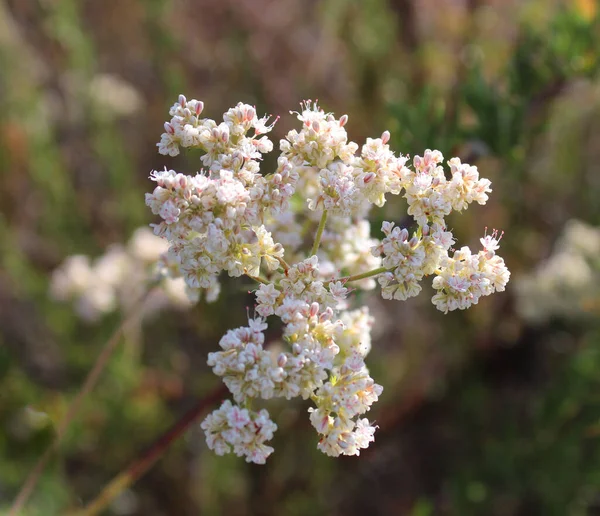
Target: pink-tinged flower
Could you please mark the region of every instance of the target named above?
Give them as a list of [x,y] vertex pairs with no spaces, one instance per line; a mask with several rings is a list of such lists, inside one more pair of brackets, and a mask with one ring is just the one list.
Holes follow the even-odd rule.
[[173,201],[169,200],[162,205],[159,211],[159,215],[164,219],[167,224],[172,224],[176,223],[179,219],[179,214],[180,216],[181,211]]

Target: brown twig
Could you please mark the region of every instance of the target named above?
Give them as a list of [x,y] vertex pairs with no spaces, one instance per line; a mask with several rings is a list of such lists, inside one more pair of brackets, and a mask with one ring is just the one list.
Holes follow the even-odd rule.
[[55,438],[39,459],[29,474],[13,503],[9,512],[9,516],[17,516],[25,505],[46,465],[54,452],[58,449],[69,425],[76,415],[86,395],[92,391],[115,349],[120,341],[120,337],[129,324],[136,320],[142,311],[145,304],[155,290],[150,288],[135,305],[133,309],[121,323],[104,346],[93,367],[86,377],[83,385],[70,405],[65,416],[57,427]]
[[194,407],[190,410],[167,431],[135,459],[131,462],[127,468],[111,480],[102,490],[94,500],[85,506],[82,510],[75,513],[76,516],[94,516],[104,509],[124,490],[146,473],[176,439],[180,437],[207,409],[215,404],[227,394],[226,386],[222,384],[198,401]]

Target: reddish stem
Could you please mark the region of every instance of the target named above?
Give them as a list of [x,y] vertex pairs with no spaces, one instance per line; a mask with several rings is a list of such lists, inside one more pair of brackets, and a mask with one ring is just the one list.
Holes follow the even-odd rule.
[[119,494],[146,473],[163,454],[168,447],[186,431],[209,408],[214,405],[228,393],[225,385],[221,384],[203,398],[168,430],[135,459],[120,473],[107,484],[95,499],[85,506],[77,515],[82,516],[90,516],[95,515],[106,508]]

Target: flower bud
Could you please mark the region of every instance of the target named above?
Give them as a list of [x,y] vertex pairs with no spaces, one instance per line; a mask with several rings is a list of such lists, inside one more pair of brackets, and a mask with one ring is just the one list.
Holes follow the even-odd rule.
[[324,312],[320,314],[319,319],[320,322],[324,322],[330,320],[333,316],[333,310],[329,307],[327,307],[327,308]]
[[319,310],[319,305],[317,302],[313,302],[310,307],[310,309],[309,313],[311,317],[315,317],[317,314]]
[[182,94],[180,94],[178,98],[178,103],[179,103],[181,107],[185,107],[186,103],[187,105],[187,100],[185,96]]
[[169,122],[165,122],[164,127],[166,132],[171,135],[175,133],[174,127]]
[[286,365],[287,361],[287,356],[283,353],[281,353],[278,357],[277,362],[278,366],[282,368]]
[[371,172],[370,172],[366,174],[363,179],[363,183],[366,184],[370,183],[375,177],[375,173]]
[[348,120],[348,116],[349,115],[345,114],[340,117],[339,122],[340,127],[344,127],[346,124]]
[[198,101],[195,107],[195,112],[198,117],[202,112],[204,108],[204,104],[202,101]]
[[386,130],[382,133],[381,138],[383,144],[387,144],[390,139],[390,132]]

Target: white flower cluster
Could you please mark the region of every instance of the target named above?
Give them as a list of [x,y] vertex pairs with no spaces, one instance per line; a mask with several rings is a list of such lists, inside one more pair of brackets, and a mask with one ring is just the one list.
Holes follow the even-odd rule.
[[[155,234],[167,237],[171,244],[170,253],[178,258],[181,272],[189,286],[193,288],[215,289],[219,273],[226,270],[230,276],[257,275],[263,258],[268,269],[276,269],[283,254],[282,244],[276,244],[262,222],[266,211],[276,213],[286,206],[298,176],[284,159],[280,160],[277,171],[266,178],[259,173],[259,161],[262,154],[272,150],[273,144],[266,136],[258,137],[271,130],[272,126],[266,126],[267,118],[258,119],[254,108],[241,103],[226,112],[220,125],[210,119],[201,119],[202,103],[195,100],[187,101],[182,94],[171,110],[172,121],[165,123],[166,131],[158,145],[160,153],[176,155],[180,146],[198,148],[205,152],[201,159],[209,172],[188,176],[170,170],[152,172],[151,179],[158,183],[152,194],[146,194],[146,204],[164,220],[155,227]],[[254,130],[253,136],[246,136],[249,130]]]
[[[262,317],[249,320],[249,326],[229,331],[220,341],[222,351],[209,354],[208,363],[216,375],[221,376],[237,403],[244,404],[257,398],[266,400],[275,397],[312,399],[317,406],[318,417],[325,418],[317,426],[313,415],[311,420],[323,438],[319,446],[325,453],[334,456],[342,454],[354,455],[367,446],[375,430],[366,420],[354,421],[354,417],[367,411],[383,390],[370,378],[363,359],[370,349],[370,326],[372,322],[366,309],[343,313],[343,319],[336,318],[336,307],[345,300],[348,291],[340,281],[326,285],[318,277],[318,258],[314,255],[290,268],[278,284],[261,284],[256,295],[258,303],[256,310]],[[283,337],[291,350],[275,355],[264,349],[264,330],[268,327],[263,318],[275,314],[284,324]],[[248,450],[248,457],[254,457],[254,450]]]
[[[296,114],[302,125],[281,140],[276,170],[261,174],[260,161],[274,147],[266,135],[272,128],[267,117],[258,118],[254,108],[241,103],[226,112],[221,123],[202,117],[203,103],[180,96],[170,111],[171,118],[158,145],[161,154],[177,155],[181,147],[201,149],[204,170],[192,177],[170,170],[150,174],[157,184],[153,192],[146,195],[146,204],[163,220],[153,228],[170,242],[169,257],[190,288],[216,290],[220,272],[234,277],[245,275],[257,282],[255,315],[247,326],[228,331],[220,342],[221,350],[210,354],[207,362],[230,390],[236,405],[226,402],[203,422],[209,447],[220,454],[232,451],[260,464],[273,450],[264,444],[276,428],[265,409],[253,413],[250,407],[275,397],[310,399],[316,406],[310,409],[310,421],[320,436],[318,448],[330,456],[357,455],[372,442],[376,427],[363,416],[382,393],[365,366],[365,358],[371,347],[370,330],[373,321],[366,308],[349,310],[349,287],[372,289],[381,284],[383,298],[404,300],[419,293],[422,278],[434,275],[434,303],[442,312],[466,308],[491,292],[504,290],[510,274],[497,254],[497,232],[481,239],[483,250],[473,256],[466,246],[449,256],[455,239],[443,220],[452,210],[461,211],[473,202],[486,203],[491,182],[480,178],[477,169],[454,158],[449,161],[451,179],[446,179],[441,152],[427,150],[423,157],[416,156],[410,169],[407,156],[396,156],[389,146],[390,134],[386,130],[380,138],[368,139],[362,148],[347,138],[345,114],[339,120],[308,100]],[[411,233],[387,221],[383,225],[384,240],[373,238],[368,217],[371,206],[384,206],[387,194],[405,196],[417,228]],[[266,349],[264,333],[268,318],[278,318],[283,327],[282,337],[288,349],[276,353]]]
[[505,265],[504,260],[494,253],[499,247],[497,233],[495,232],[490,236],[486,236],[480,239],[483,249],[474,256],[468,247],[463,247],[454,253],[452,257],[445,256],[440,265],[440,271],[433,281],[433,288],[438,291],[433,297],[432,301],[438,309],[445,313],[457,309],[465,309],[478,302],[480,297],[489,295],[497,291],[504,291],[510,277],[510,273]]
[[516,286],[517,300],[517,309],[523,318],[533,323],[542,323],[553,317],[580,320],[590,317],[597,317],[600,298],[600,229],[577,220],[572,220],[567,223],[555,245],[552,254],[531,273],[517,278]]
[[448,251],[453,242],[452,234],[434,223],[433,231],[427,226],[422,227],[409,239],[408,230],[397,227],[392,223],[384,222],[382,230],[386,236],[380,245],[373,248],[373,254],[384,255],[383,264],[387,271],[380,275],[378,279],[382,289],[382,296],[386,299],[404,300],[417,295],[421,290],[420,282],[424,276],[436,274],[433,283],[433,288],[438,291],[431,300],[435,306],[445,313],[457,309],[465,309],[478,302],[480,297],[504,290],[510,276],[502,258],[496,255],[500,239],[495,232],[480,239],[483,249],[476,255],[472,255],[469,247],[463,247],[449,256]]
[[205,431],[209,447],[214,450],[217,455],[223,455],[232,451],[238,456],[246,456],[247,462],[253,462],[259,464],[264,464],[268,456],[275,450],[263,443],[271,439],[278,427],[269,418],[268,412],[264,409],[257,413],[239,407],[226,400],[219,409],[212,412],[201,424],[201,428]]
[[101,316],[119,308],[126,313],[143,294],[149,284],[160,280],[161,296],[153,296],[151,303],[146,305],[145,317],[166,306],[187,307],[197,300],[198,292],[187,287],[185,281],[180,277],[167,254],[168,244],[165,240],[154,235],[150,229],[143,227],[135,231],[127,246],[114,245],[110,247],[106,253],[92,261],[86,255],[74,255],[67,258],[60,267],[55,270],[51,278],[50,293],[53,298],[60,301],[72,300],[79,317],[91,322],[98,320]]

